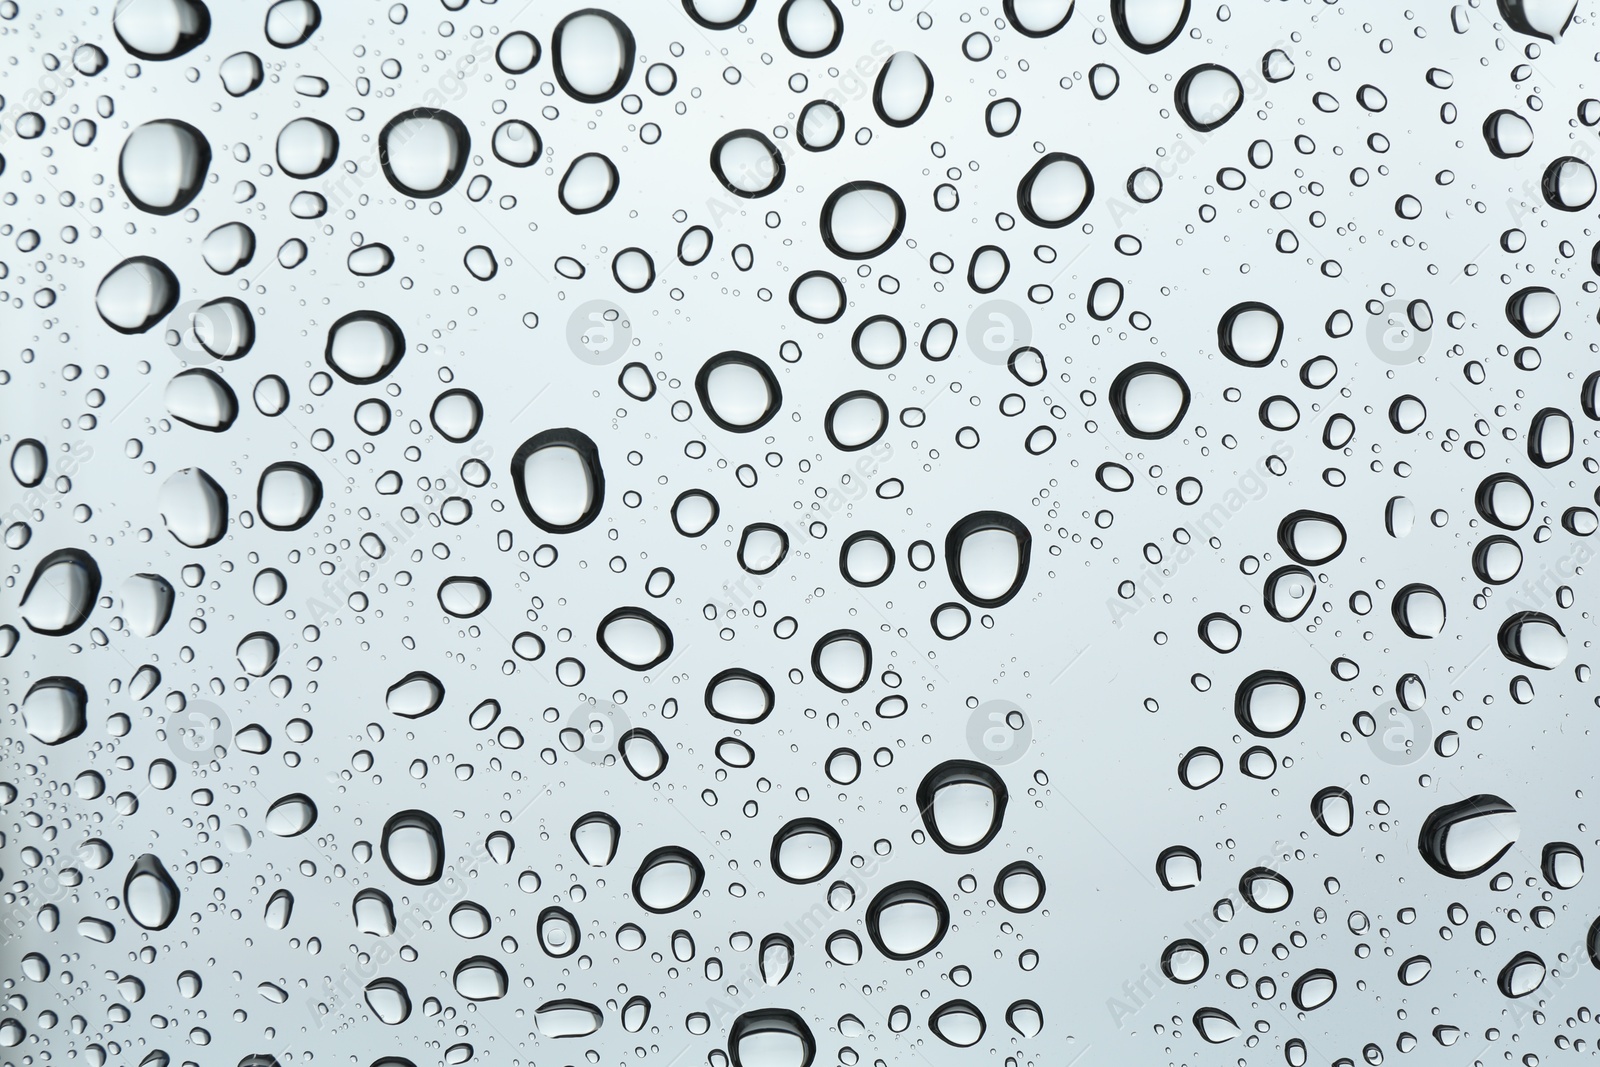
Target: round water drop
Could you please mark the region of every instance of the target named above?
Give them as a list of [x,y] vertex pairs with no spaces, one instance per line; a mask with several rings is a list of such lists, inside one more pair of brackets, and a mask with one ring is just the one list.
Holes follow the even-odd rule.
[[1159,51],[1174,41],[1182,30],[1190,11],[1190,0],[1111,0],[1111,12],[1114,25],[1123,42],[1140,53],[1149,54]]
[[945,555],[949,577],[958,594],[965,600],[979,607],[992,608],[1006,604],[1020,592],[1028,573],[1032,541],[1031,534],[1019,520],[1005,512],[983,511],[970,514],[953,525],[945,539]]
[[1207,63],[1191,68],[1180,78],[1175,90],[1175,102],[1180,115],[1188,126],[1199,132],[1206,132],[1221,126],[1239,110],[1243,102],[1243,88],[1238,78],[1231,70],[1216,64]]
[[923,778],[917,790],[916,801],[924,826],[935,843],[946,852],[964,854],[979,851],[999,833],[1008,799],[1008,793],[1003,781],[991,767],[968,760],[952,760],[938,765]]
[[820,232],[825,245],[835,254],[850,260],[871,259],[888,250],[899,238],[905,226],[905,207],[900,195],[884,183],[863,180],[850,182],[836,188],[824,202],[821,213]]
[[1311,809],[1314,819],[1323,830],[1333,836],[1342,836],[1352,828],[1354,820],[1354,809],[1352,795],[1342,787],[1325,787],[1312,798]]
[[858,531],[845,540],[840,552],[840,570],[843,577],[853,585],[865,588],[876,586],[887,579],[895,566],[895,553],[893,547],[883,535],[875,531]]
[[129,915],[137,925],[147,930],[162,930],[172,923],[177,914],[181,897],[179,888],[157,855],[146,853],[137,858],[125,878],[123,889],[123,901]]
[[833,0],[786,0],[778,15],[778,29],[784,44],[791,52],[804,58],[817,58],[827,55],[837,48],[843,34],[844,25],[842,15]]
[[338,135],[331,126],[316,119],[303,117],[290,120],[279,133],[276,144],[276,157],[281,170],[293,177],[305,179],[319,176],[330,168],[337,158],[339,143]]
[[393,815],[384,825],[380,845],[382,857],[389,868],[397,877],[412,885],[426,885],[440,880],[444,864],[444,840],[441,826],[433,816],[415,808]]
[[118,0],[112,16],[112,29],[118,40],[128,52],[140,59],[158,61],[174,59],[195,48],[207,38],[212,23],[208,6],[200,0]]
[[276,836],[286,838],[294,837],[307,832],[316,821],[318,814],[317,807],[310,797],[302,793],[294,793],[283,797],[273,803],[266,812],[265,828]]
[[1062,152],[1052,152],[1045,155],[1028,170],[1018,185],[1017,202],[1019,210],[1031,223],[1048,228],[1061,228],[1074,221],[1086,211],[1094,195],[1094,181],[1084,162],[1077,156]]
[[930,1015],[928,1025],[935,1035],[948,1044],[960,1048],[972,1047],[981,1040],[986,1030],[986,1022],[980,1010],[972,1002],[957,999],[947,1002],[939,1007]]
[[844,451],[859,451],[875,443],[887,431],[889,416],[887,405],[877,394],[867,390],[854,390],[839,397],[831,404],[824,416],[824,430],[830,442],[837,448]]
[[257,493],[257,513],[264,523],[274,530],[289,531],[300,529],[314,518],[321,504],[323,493],[321,481],[312,470],[299,462],[288,461],[271,464],[261,475]]
[[321,12],[315,0],[279,0],[268,9],[265,24],[265,34],[270,43],[280,48],[291,48],[303,43],[319,28],[321,21]]
[[418,718],[431,713],[443,703],[445,688],[438,678],[426,671],[413,671],[389,687],[385,694],[385,705],[389,711],[406,718]]
[[1572,455],[1574,443],[1574,432],[1572,420],[1565,412],[1557,408],[1547,407],[1539,411],[1530,422],[1527,450],[1529,458],[1536,466],[1547,469],[1563,463]]
[[1257,867],[1249,870],[1241,877],[1239,885],[1240,893],[1249,905],[1259,911],[1270,913],[1285,910],[1293,900],[1293,890],[1288,880],[1276,872],[1264,867]]
[[64,676],[42,678],[31,686],[23,699],[21,708],[24,728],[31,737],[47,746],[58,745],[80,736],[87,728],[87,693],[80,681]]
[[540,1035],[549,1038],[586,1037],[598,1031],[603,1023],[603,1014],[598,1006],[584,1001],[573,999],[562,999],[544,1003],[535,1010],[535,1025]]
[[1241,682],[1236,692],[1234,704],[1235,718],[1246,730],[1259,737],[1273,738],[1285,735],[1297,725],[1305,706],[1305,690],[1294,676],[1279,670],[1264,670],[1253,673]]
[[1546,965],[1540,956],[1530,951],[1521,951],[1502,968],[1497,977],[1497,986],[1502,994],[1509,998],[1519,998],[1535,992],[1542,984],[1548,972]]
[[843,285],[836,277],[825,271],[818,270],[805,273],[794,282],[790,289],[789,300],[792,309],[803,318],[816,323],[826,324],[835,321],[843,315],[846,303]]
[[542,950],[554,958],[564,958],[577,950],[581,936],[575,919],[570,912],[558,906],[551,906],[544,909],[539,915],[536,922],[536,931]]
[[1499,158],[1515,158],[1527,154],[1534,142],[1534,131],[1527,120],[1515,112],[1502,109],[1493,112],[1485,119],[1482,129],[1485,141],[1491,152]]
[[405,354],[405,339],[398,325],[388,316],[378,311],[358,311],[343,316],[329,329],[325,350],[325,361],[344,381],[360,385],[371,384],[381,380],[394,370]]
[[670,845],[654,849],[643,859],[632,881],[632,895],[640,906],[653,913],[668,913],[683,907],[697,895],[704,878],[704,867],[694,855],[680,846]]
[[587,153],[576,157],[563,176],[558,189],[559,201],[572,214],[586,214],[599,210],[608,204],[616,194],[620,180],[617,168],[607,156],[599,153]]
[[137,256],[122,261],[107,273],[96,292],[94,306],[104,322],[122,334],[139,334],[148,330],[174,309],[179,295],[179,283],[172,271],[161,261],[145,256]]
[[872,649],[865,637],[855,630],[840,629],[831,632],[818,639],[813,648],[811,662],[813,675],[830,688],[840,692],[853,692],[861,688],[870,678],[872,663]]
[[1545,170],[1541,183],[1541,191],[1547,204],[1561,211],[1574,212],[1584,210],[1593,202],[1596,194],[1596,179],[1593,169],[1584,161],[1572,156],[1563,156],[1553,161]]
[[900,51],[893,54],[880,70],[873,89],[873,106],[880,119],[892,127],[903,128],[917,121],[927,110],[933,95],[933,75],[927,65],[914,52]]
[[1036,38],[1048,37],[1064,27],[1071,17],[1075,8],[1075,0],[1003,0],[1003,12],[1014,28],[1027,37]]
[[675,500],[671,509],[671,518],[675,529],[684,536],[694,538],[701,537],[715,524],[720,513],[720,506],[714,496],[704,490],[692,489],[681,493]]
[[796,1012],[780,1008],[763,1008],[743,1013],[734,1020],[728,1031],[728,1051],[733,1067],[809,1067],[816,1056],[816,1042],[810,1029]]
[[1161,969],[1169,979],[1180,984],[1192,984],[1204,976],[1209,966],[1209,957],[1202,944],[1194,939],[1184,938],[1174,942],[1164,950],[1161,959]]
[[727,351],[714,356],[702,365],[695,379],[695,389],[705,412],[718,427],[737,433],[753,432],[765,425],[777,414],[782,402],[782,392],[776,377],[768,364],[753,355],[736,351]]
[[1268,366],[1277,355],[1283,337],[1283,322],[1281,316],[1270,306],[1255,300],[1234,305],[1220,320],[1218,328],[1219,347],[1225,356],[1238,364],[1249,367]]
[[189,205],[201,190],[211,161],[211,148],[205,136],[191,124],[174,119],[163,119],[143,124],[130,133],[119,155],[118,178],[123,189],[139,210],[158,215],[171,215]]
[[1186,381],[1174,371],[1154,362],[1140,362],[1121,371],[1113,381],[1108,394],[1113,410],[1124,431],[1133,437],[1143,440],[1159,439],[1174,433],[1189,408],[1190,392]]
[[769,523],[755,523],[745,527],[741,535],[737,556],[738,563],[745,570],[753,574],[762,575],[769,573],[778,567],[786,557],[789,549],[789,539],[787,533],[781,528]]
[[1532,495],[1525,482],[1514,474],[1503,472],[1489,475],[1480,484],[1475,495],[1475,504],[1478,512],[1485,520],[1504,529],[1515,530],[1525,526],[1531,517],[1534,503]]
[[519,446],[511,461],[511,476],[519,503],[528,519],[541,529],[551,533],[568,533],[583,529],[597,518],[604,504],[605,480],[596,445],[587,435],[573,428],[555,428],[536,434]]
[[556,78],[562,90],[583,103],[601,103],[617,95],[627,84],[634,64],[635,40],[629,26],[610,12],[590,8],[569,14],[559,21],[551,34],[551,51]]
[[387,1025],[398,1025],[408,1019],[413,1009],[407,988],[395,978],[378,978],[369,983],[363,991],[367,1004],[379,1021]]
[[463,174],[470,157],[470,135],[464,123],[451,112],[430,108],[414,108],[395,115],[380,131],[378,141],[379,163],[388,182],[406,197],[435,198],[449,191]]
[[797,884],[806,884],[820,880],[834,867],[840,857],[841,837],[832,826],[816,818],[799,818],[786,823],[773,837],[769,852],[770,861],[773,871],[786,881]]
[[537,39],[527,32],[519,30],[506,34],[496,48],[496,62],[505,73],[515,75],[524,73],[537,65],[541,57],[541,47]]
[[1409,637],[1425,639],[1436,637],[1442,632],[1446,621],[1446,608],[1443,598],[1436,589],[1421,583],[1414,583],[1404,587],[1396,593],[1392,602],[1392,614],[1397,624]]
[[1418,850],[1424,860],[1437,873],[1456,879],[1471,878],[1487,870],[1516,843],[1520,830],[1520,822],[1514,808],[1502,798],[1489,794],[1480,794],[1438,808],[1423,821],[1418,839]]
[[1523,611],[1510,616],[1500,627],[1497,638],[1501,652],[1508,660],[1537,670],[1552,670],[1565,661],[1569,650],[1568,639],[1559,624],[1550,615],[1535,611]]
[[1207,746],[1201,746],[1189,751],[1180,761],[1178,771],[1180,781],[1189,789],[1201,789],[1218,779],[1223,771],[1223,762],[1219,753]]
[[438,603],[445,612],[455,618],[473,618],[489,606],[492,595],[491,587],[482,578],[471,576],[456,576],[445,579],[440,585],[437,594]]
[[893,960],[905,960],[917,958],[932,950],[943,938],[949,926],[949,911],[942,898],[930,887],[918,881],[901,881],[887,887],[874,896],[866,911],[867,931],[873,943],[881,953]]
[[737,129],[721,136],[713,145],[710,154],[710,165],[713,174],[728,191],[741,198],[760,198],[777,191],[783,183],[786,170],[782,155],[774,143],[762,133],[753,129]]
[[512,119],[498,125],[492,135],[491,148],[495,156],[501,161],[515,167],[527,167],[538,161],[543,149],[542,140],[534,127],[523,121]]
[[730,668],[715,675],[707,685],[704,698],[706,708],[716,718],[735,723],[750,724],[761,722],[772,712],[776,696],[770,684],[761,676],[742,668]]
[[1330,514],[1301,510],[1286,516],[1279,524],[1277,538],[1280,545],[1297,562],[1310,566],[1317,566],[1331,561],[1342,552],[1346,541],[1346,534],[1342,523]]
[[644,671],[663,663],[671,656],[674,645],[672,632],[663,621],[645,609],[637,607],[620,607],[604,616],[597,629],[597,640],[603,650],[614,660],[625,667],[637,671]]
[[1561,312],[1560,298],[1551,289],[1541,286],[1531,286],[1520,290],[1511,296],[1506,303],[1505,314],[1509,322],[1528,338],[1538,338],[1550,331],[1558,320]]
[[101,586],[101,572],[94,558],[82,550],[69,548],[52,551],[39,560],[24,589],[18,613],[31,631],[47,636],[60,636],[74,632],[87,621],[94,608]]
[[993,889],[997,901],[1010,912],[1021,913],[1031,912],[1041,904],[1045,895],[1045,883],[1043,875],[1033,863],[1025,860],[1019,860],[1006,865],[996,876]]
[[164,524],[173,537],[182,544],[191,548],[203,548],[219,542],[227,531],[228,511],[226,494],[214,479],[201,468],[183,468],[169,477],[158,492],[158,508]]

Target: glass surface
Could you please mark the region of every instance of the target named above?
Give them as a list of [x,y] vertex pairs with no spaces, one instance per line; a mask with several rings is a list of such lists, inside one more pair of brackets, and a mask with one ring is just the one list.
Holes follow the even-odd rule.
[[1567,0],[1415,5],[1131,0],[619,0],[600,9],[530,0],[108,0],[95,4],[0,1],[0,431],[6,564],[0,611],[0,1061],[22,1065],[621,1065],[781,1067],[1555,1063],[1594,1055],[1600,910],[1583,871],[1595,838],[1596,271],[1596,12]]

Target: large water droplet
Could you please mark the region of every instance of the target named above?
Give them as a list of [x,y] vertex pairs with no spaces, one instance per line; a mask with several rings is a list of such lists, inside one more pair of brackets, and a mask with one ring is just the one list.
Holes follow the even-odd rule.
[[728,1051],[733,1067],[809,1067],[816,1055],[816,1042],[810,1029],[796,1012],[780,1008],[764,1008],[740,1014],[728,1029]]
[[406,346],[404,335],[393,319],[381,312],[364,310],[348,314],[337,320],[329,330],[325,350],[325,361],[344,381],[360,385],[372,384],[381,380],[394,370],[405,354]]
[[72,632],[84,624],[93,610],[101,585],[100,569],[93,557],[80,549],[60,549],[47,554],[38,562],[25,588],[18,613],[33,632],[49,636],[61,636]]
[[118,0],[112,18],[113,31],[125,49],[138,58],[150,61],[161,61],[176,58],[195,48],[207,38],[211,25],[210,9],[200,0]]
[[416,108],[396,114],[379,133],[379,161],[384,174],[392,186],[406,196],[425,199],[438,197],[449,191],[462,176],[470,157],[470,135],[464,123],[451,112],[430,108]]
[[257,497],[257,512],[263,523],[274,530],[289,531],[300,529],[314,518],[322,502],[323,488],[320,479],[305,465],[291,460],[272,464],[263,471],[258,484]]
[[136,256],[122,261],[107,273],[96,291],[95,306],[102,319],[115,330],[124,334],[137,334],[145,332],[171,312],[178,302],[179,281],[165,263],[147,256]]
[[58,745],[80,736],[87,727],[87,693],[83,685],[75,679],[63,676],[42,678],[30,687],[22,702],[23,725],[30,736],[48,746]]
[[442,874],[445,858],[445,849],[441,825],[432,815],[417,809],[410,809],[396,814],[385,823],[381,838],[381,853],[386,864],[395,875],[410,884],[425,885],[438,881]]
[[694,855],[680,846],[670,845],[652,850],[641,862],[632,882],[632,895],[640,906],[653,913],[668,913],[685,906],[699,893],[704,877],[704,867]]
[[773,837],[769,853],[771,867],[778,876],[791,883],[806,884],[822,879],[837,863],[841,849],[841,838],[832,826],[818,819],[806,817],[793,820],[785,824]]
[[1515,844],[1520,830],[1520,821],[1514,808],[1502,798],[1489,794],[1479,794],[1461,801],[1438,808],[1423,821],[1418,840],[1418,851],[1431,868],[1440,874],[1459,879],[1471,878],[1486,871]]
[[900,238],[906,219],[904,202],[896,191],[881,182],[861,180],[847,183],[836,188],[823,203],[820,220],[820,232],[825,245],[835,254],[850,260],[864,260],[873,258],[888,250]]
[[561,19],[551,34],[551,50],[556,78],[564,92],[583,103],[599,103],[614,97],[626,86],[634,64],[635,42],[632,32],[622,20],[609,12],[591,8],[574,12]]
[[952,760],[938,765],[923,778],[917,790],[916,801],[924,826],[935,843],[946,852],[964,854],[981,850],[999,833],[1008,799],[1008,792],[1002,779],[991,767],[968,760]]
[[123,889],[124,905],[133,921],[146,930],[163,930],[175,919],[179,907],[181,895],[178,887],[157,856],[147,853],[136,858],[125,879]]
[[597,629],[597,639],[602,649],[616,661],[632,670],[643,671],[659,665],[671,656],[674,645],[672,632],[663,621],[645,609],[636,607],[622,607],[612,611],[602,620]]
[[227,531],[228,513],[226,495],[218,483],[198,467],[178,470],[164,482],[158,494],[158,506],[164,524],[175,539],[189,548],[205,548],[220,541]]
[[571,533],[582,529],[597,519],[604,504],[605,480],[597,447],[587,435],[573,428],[556,428],[543,431],[526,440],[513,455],[510,466],[513,485],[524,514],[539,528],[551,533]]
[[928,66],[914,52],[900,51],[893,54],[880,70],[873,91],[873,106],[881,120],[893,127],[907,127],[921,118],[931,102],[933,91],[933,75]]
[[949,911],[942,898],[931,887],[916,881],[901,881],[887,887],[874,896],[866,912],[867,932],[881,953],[895,960],[905,960],[919,957],[930,951],[942,940],[949,926]]
[[1129,436],[1143,440],[1159,439],[1170,435],[1178,428],[1190,404],[1190,390],[1184,378],[1173,370],[1155,362],[1140,362],[1124,369],[1114,379],[1109,391],[1109,400],[1120,425]]
[[945,557],[949,576],[957,592],[962,598],[979,607],[992,608],[1006,604],[1020,592],[1028,574],[1032,541],[1030,532],[1019,520],[1008,514],[996,511],[981,511],[970,514],[953,525],[945,540]]
[[1048,228],[1064,227],[1074,221],[1086,211],[1094,195],[1094,181],[1087,167],[1079,157],[1065,152],[1051,152],[1040,158],[1021,179],[1017,192],[1017,202],[1020,211],[1031,223]]
[[123,189],[138,208],[154,215],[170,215],[188,206],[202,188],[212,157],[209,142],[197,128],[178,119],[162,119],[143,124],[130,133],[121,150],[118,166],[118,178]]

